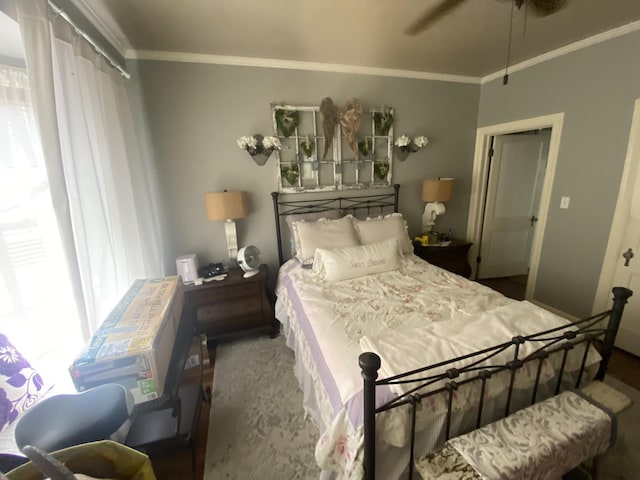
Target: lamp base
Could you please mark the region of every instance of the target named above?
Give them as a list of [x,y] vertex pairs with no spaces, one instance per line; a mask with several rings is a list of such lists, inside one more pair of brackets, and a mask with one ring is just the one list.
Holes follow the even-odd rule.
[[236,228],[234,220],[226,220],[224,226],[225,224],[225,233],[227,242],[227,246],[229,258],[232,262],[236,262],[237,260],[238,249],[237,240]]
[[422,233],[426,233],[432,231],[435,225],[435,221],[438,215],[441,215],[445,213],[445,207],[443,203],[437,202],[430,202],[425,205],[425,209],[422,218]]

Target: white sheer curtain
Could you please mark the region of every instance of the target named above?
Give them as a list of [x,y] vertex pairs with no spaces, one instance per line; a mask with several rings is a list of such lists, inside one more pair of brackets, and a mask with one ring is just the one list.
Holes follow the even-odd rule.
[[[82,346],[82,337],[49,191],[48,180],[28,88],[27,73],[22,69],[0,65],[0,328],[29,360],[38,364],[38,368],[49,367],[54,375],[56,369],[66,369],[73,357],[69,352],[77,351]],[[55,377],[47,375],[48,381]]]
[[83,332],[86,338],[93,332],[136,278],[162,275],[161,247],[150,187],[150,169],[139,145],[124,78],[110,66],[63,20],[51,12],[46,0],[17,0],[18,14],[25,50],[27,69],[56,213],[69,263],[75,295],[85,320]]

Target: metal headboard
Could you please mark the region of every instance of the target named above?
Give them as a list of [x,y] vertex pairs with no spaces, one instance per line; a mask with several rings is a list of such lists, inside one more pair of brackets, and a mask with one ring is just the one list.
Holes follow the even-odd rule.
[[281,200],[279,192],[272,192],[275,220],[279,262],[281,266],[284,262],[282,242],[281,217],[294,214],[313,213],[339,209],[357,216],[363,213],[367,215],[376,214],[393,211],[398,213],[399,192],[400,184],[394,184],[392,192],[356,196],[321,198],[306,200]]

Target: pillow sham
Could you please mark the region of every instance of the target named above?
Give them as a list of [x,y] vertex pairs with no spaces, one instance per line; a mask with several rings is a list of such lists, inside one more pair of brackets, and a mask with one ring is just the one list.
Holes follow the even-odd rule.
[[350,214],[346,216],[335,220],[323,218],[314,222],[299,221],[292,224],[293,228],[296,257],[303,265],[312,265],[317,248],[337,248],[355,246],[359,245],[358,237],[353,224],[353,218]]
[[0,431],[15,420],[44,396],[47,390],[40,375],[18,351],[9,340],[7,336],[0,333]]
[[291,234],[293,233],[292,224],[299,221],[314,222],[323,218],[332,220],[341,218],[344,216],[344,212],[340,209],[335,209],[319,212],[315,212],[305,213],[286,215],[285,220]]
[[331,282],[345,280],[367,275],[400,269],[401,263],[401,252],[398,238],[392,238],[381,242],[351,247],[329,249],[317,248],[313,264],[313,272],[320,278]]
[[401,213],[393,213],[388,215],[362,220],[355,219],[354,222],[361,244],[366,245],[375,243],[392,238],[398,238],[403,254],[411,254],[413,251],[413,246],[408,234],[406,223]]
[[293,229],[293,223],[300,221],[314,222],[322,218],[333,219],[338,219],[344,217],[344,212],[340,209],[334,209],[320,212],[313,212],[296,214],[286,215],[285,220],[289,231],[289,235],[291,252],[291,257],[294,257],[296,253]]

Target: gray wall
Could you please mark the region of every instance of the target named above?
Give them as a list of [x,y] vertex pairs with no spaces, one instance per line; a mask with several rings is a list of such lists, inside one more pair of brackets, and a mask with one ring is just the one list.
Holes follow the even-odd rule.
[[422,135],[430,137],[429,145],[403,162],[394,162],[393,183],[401,183],[400,210],[407,218],[411,236],[418,234],[424,205],[420,198],[421,179],[447,175],[456,178],[453,198],[447,205],[447,213],[437,220],[441,228],[451,227],[457,236],[465,237],[480,86],[476,85],[407,79],[273,69],[155,61],[139,61],[137,67],[160,182],[165,222],[167,226],[165,265],[167,273],[175,273],[175,256],[187,253],[197,253],[200,264],[227,258],[223,223],[206,221],[202,196],[208,191],[247,190],[250,202],[250,216],[236,222],[240,246],[254,244],[262,250],[264,262],[270,266],[272,284],[278,267],[271,193],[276,189],[276,166],[274,157],[264,166],[258,167],[248,154],[237,147],[236,139],[243,135],[272,133],[270,102],[284,102],[295,105],[318,105],[323,97],[330,96],[338,106],[351,97],[357,97],[367,106],[393,106],[395,110],[395,134]]
[[[511,75],[508,86],[503,86],[500,78],[481,87],[478,127],[561,112],[565,114],[549,214],[541,254],[535,299],[573,315],[584,316],[590,313],[599,277],[616,201],[628,142],[634,100],[640,96],[640,33],[636,32],[564,56]],[[560,196],[571,196],[570,209],[559,210]]]

